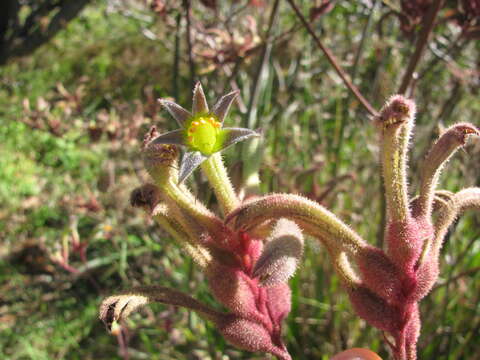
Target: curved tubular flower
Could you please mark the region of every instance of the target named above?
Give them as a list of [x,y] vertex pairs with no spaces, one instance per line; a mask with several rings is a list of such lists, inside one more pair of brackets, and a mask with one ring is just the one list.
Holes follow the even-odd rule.
[[[396,360],[416,360],[416,347],[421,325],[419,309],[419,302],[431,289],[438,278],[440,249],[448,228],[461,213],[469,209],[480,209],[480,188],[464,189],[456,193],[436,189],[441,170],[452,155],[467,142],[468,137],[480,135],[478,128],[468,123],[455,124],[446,130],[428,152],[422,169],[419,196],[410,200],[407,179],[408,148],[413,128],[416,108],[414,102],[398,94],[390,98],[373,121],[379,133],[381,153],[381,161],[387,207],[386,211],[385,250],[371,246],[332,213],[320,205],[301,196],[289,194],[274,194],[261,197],[240,206],[228,215],[227,219],[235,228],[249,231],[281,217],[285,217],[296,222],[304,232],[317,238],[325,245],[336,270],[346,289],[355,312],[373,326],[392,335],[394,343],[387,342]],[[439,215],[434,223],[432,215],[435,210]]]
[[100,306],[99,317],[105,324],[108,330],[113,332],[116,326],[128,317],[131,313],[148,304],[156,302],[171,305],[184,307],[197,313],[202,317],[214,323],[222,335],[231,342],[243,349],[270,353],[276,355],[278,359],[287,360],[291,359],[284,347],[280,347],[273,343],[267,331],[258,324],[242,317],[217,311],[199,302],[190,296],[179,291],[164,287],[158,286],[144,286],[130,289],[119,294],[111,296],[105,299]]
[[480,131],[471,124],[465,123],[460,123],[452,126],[445,131],[433,146],[425,159],[421,177],[420,194],[418,199],[417,210],[421,216],[430,216],[432,209],[434,192],[442,169],[447,162],[456,151],[465,145],[469,137],[473,135],[480,136]]
[[439,254],[439,252],[448,229],[455,220],[457,218],[464,212],[468,210],[480,210],[480,188],[467,188],[451,195],[445,206],[440,209],[438,219],[435,225],[435,237],[433,243],[434,256]]
[[416,108],[414,102],[405,98],[400,95],[395,95],[390,98],[382,109],[379,115],[373,119],[379,131],[380,139],[382,167],[387,205],[387,218],[405,221],[410,215],[408,204],[408,196],[406,176],[407,158],[408,145],[412,130]]
[[186,150],[180,165],[178,181],[181,183],[199,166],[209,157],[223,150],[236,143],[252,137],[257,137],[261,135],[255,131],[244,128],[224,128],[223,125],[224,120],[234,100],[238,95],[238,91],[234,91],[223,96],[210,112],[201,84],[198,82],[194,88],[192,113],[186,110],[179,105],[169,100],[161,99],[159,101],[162,105],[175,119],[182,128],[160,135],[151,141],[155,144],[172,144],[185,146]]
[[299,195],[287,194],[272,194],[261,197],[243,205],[227,216],[227,223],[234,219],[234,224],[235,228],[248,231],[267,220],[282,217],[288,218],[299,223],[306,223],[311,226],[304,227],[304,230],[313,235],[321,234],[324,241],[330,243],[331,247],[341,249],[350,253],[355,253],[367,245],[363,239],[327,209],[315,202]]
[[100,318],[105,324],[110,331],[113,322],[119,322],[127,318],[133,312],[141,307],[153,302],[158,302],[171,305],[180,306],[193,310],[208,319],[217,322],[222,320],[223,314],[202,304],[191,297],[179,291],[164,287],[158,286],[145,286],[141,287],[136,287],[113,296],[107,297],[102,303],[100,309]]

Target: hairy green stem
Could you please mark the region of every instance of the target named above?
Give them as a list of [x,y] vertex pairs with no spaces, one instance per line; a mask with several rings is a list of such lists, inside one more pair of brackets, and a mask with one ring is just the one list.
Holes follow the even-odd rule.
[[239,205],[239,201],[222,160],[220,153],[215,153],[202,163],[201,167],[213,188],[221,209],[224,214],[227,214],[234,210]]
[[328,210],[317,203],[301,196],[289,194],[272,194],[250,202],[239,208],[229,215],[226,220],[227,222],[231,220],[235,219],[235,227],[240,229],[249,230],[262,223],[268,220],[275,219],[282,217],[288,218],[299,223],[309,225],[306,229],[313,234],[318,234],[323,239],[325,244],[336,251],[344,251],[350,254],[354,254],[367,245],[365,241],[355,232]]
[[184,192],[174,183],[169,179],[162,187],[162,188],[171,200],[172,199],[178,206],[186,211],[203,226],[210,231],[216,232],[218,229],[218,225],[222,224],[221,220],[219,219],[211,212],[201,203],[196,198],[192,198],[189,194]]
[[200,246],[194,241],[191,238],[185,231],[182,226],[177,220],[170,216],[168,216],[168,211],[165,204],[161,204],[155,208],[153,212],[153,216],[154,220],[176,240],[182,245],[187,252],[200,267],[205,268],[211,260],[211,256],[206,249]]

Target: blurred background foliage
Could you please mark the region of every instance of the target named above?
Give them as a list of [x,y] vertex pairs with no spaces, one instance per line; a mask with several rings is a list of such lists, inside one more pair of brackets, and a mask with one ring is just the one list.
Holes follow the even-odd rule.
[[[229,119],[229,124],[263,128],[264,138],[259,147],[247,144],[227,151],[226,160],[236,184],[245,180],[245,167],[257,165],[254,160],[261,152],[260,174],[263,192],[284,191],[305,194],[332,209],[371,243],[380,245],[383,204],[376,135],[367,113],[350,93],[284,1],[273,14],[273,1],[250,0],[224,1],[101,0],[81,1],[56,0],[28,1],[7,0],[0,7],[0,168],[0,358],[5,359],[104,359],[127,358],[126,352],[96,318],[99,301],[116,290],[141,284],[162,284],[195,294],[199,300],[213,304],[203,279],[180,249],[151,220],[129,206],[129,192],[148,179],[138,153],[142,137],[152,123],[165,130],[176,126],[155,101],[159,97],[170,97],[189,108],[193,81],[201,80],[210,102],[229,89],[241,89],[241,98]],[[377,109],[397,90],[414,51],[425,14],[432,1],[314,1],[296,1],[313,28],[365,96]],[[413,194],[419,179],[418,170],[426,151],[441,130],[454,122],[469,121],[479,125],[480,6],[477,1],[444,1],[424,55],[416,69],[413,95],[418,105],[417,125],[411,148],[410,181]],[[480,216],[472,213],[457,223],[443,250],[442,275],[436,287],[422,303],[423,327],[418,350],[420,359],[476,359],[480,350],[480,275]],[[309,241],[301,270],[291,282],[294,306],[285,326],[286,343],[294,359],[326,359],[343,349],[355,346],[368,347],[387,357],[380,333],[356,318],[329,263],[327,253],[315,241]],[[154,306],[131,318],[127,332],[129,359],[253,359],[261,356],[241,352],[226,344],[210,325],[194,315],[171,307]],[[479,186],[480,142],[471,141],[464,151],[456,155],[442,178],[442,187],[453,191],[465,186]],[[191,184],[202,199],[215,209],[215,200],[199,172]]]

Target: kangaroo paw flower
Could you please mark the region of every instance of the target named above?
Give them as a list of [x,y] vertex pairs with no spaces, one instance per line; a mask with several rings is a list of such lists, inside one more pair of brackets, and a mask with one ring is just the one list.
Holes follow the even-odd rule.
[[380,134],[380,138],[382,165],[388,214],[388,220],[395,219],[395,221],[406,221],[409,215],[409,207],[406,170],[407,166],[407,152],[415,115],[416,109],[414,102],[400,95],[395,95],[390,98],[381,110],[379,115],[374,120]]
[[99,317],[106,325],[109,330],[113,322],[119,322],[127,318],[131,313],[144,306],[153,302],[157,302],[170,305],[181,306],[197,312],[208,319],[219,322],[225,315],[204,305],[191,297],[179,291],[159,286],[147,286],[134,288],[117,295],[111,296],[105,299],[100,306]]
[[465,123],[460,123],[452,126],[443,133],[427,154],[422,171],[421,178],[420,193],[417,206],[419,212],[418,216],[422,216],[429,217],[431,214],[434,198],[435,191],[441,171],[444,166],[457,150],[465,145],[469,137],[474,136],[480,136],[480,132],[476,127],[471,124]]
[[212,111],[209,110],[201,84],[197,83],[194,90],[192,113],[186,110],[179,105],[169,100],[161,99],[159,101],[163,106],[177,121],[181,128],[173,131],[162,134],[152,140],[152,144],[172,144],[182,146],[186,148],[186,152],[180,164],[180,172],[178,180],[181,183],[199,166],[209,157],[214,154],[224,150],[235,143],[246,140],[253,137],[258,137],[261,135],[253,130],[241,128],[224,128],[223,123],[231,105],[239,92],[232,92],[222,97],[214,107]]

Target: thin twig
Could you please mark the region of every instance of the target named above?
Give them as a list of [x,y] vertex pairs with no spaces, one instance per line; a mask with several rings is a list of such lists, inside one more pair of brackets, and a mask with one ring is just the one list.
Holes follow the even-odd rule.
[[127,330],[125,327],[121,327],[120,330],[117,335],[117,339],[119,348],[120,355],[123,359],[124,360],[128,360],[129,358],[128,344],[127,335]]
[[172,85],[173,89],[172,93],[175,100],[178,101],[179,91],[179,70],[180,72],[179,66],[180,60],[179,62],[180,54],[180,31],[181,19],[182,17],[180,12],[176,17],[176,21],[175,44],[174,53],[173,70]]
[[193,57],[193,48],[191,36],[191,4],[190,0],[183,0],[183,6],[185,11],[186,23],[186,35],[188,55],[189,67],[191,87],[193,88],[194,84],[196,80],[196,74],[195,65]]
[[328,48],[326,48],[317,36],[311,26],[307,21],[294,2],[294,0],[288,0],[290,5],[308,32],[312,37],[317,45],[322,51],[325,55],[332,66],[348,88],[355,96],[363,106],[371,115],[376,116],[378,113],[373,107],[363,96],[357,87],[353,84],[344,70],[339,65],[338,61]]
[[433,4],[430,7],[425,17],[425,21],[418,39],[417,41],[415,50],[411,58],[398,91],[399,94],[404,94],[408,88],[411,82],[415,69],[421,58],[428,41],[429,36],[433,29],[435,22],[436,17],[441,7],[443,0],[435,0]]

